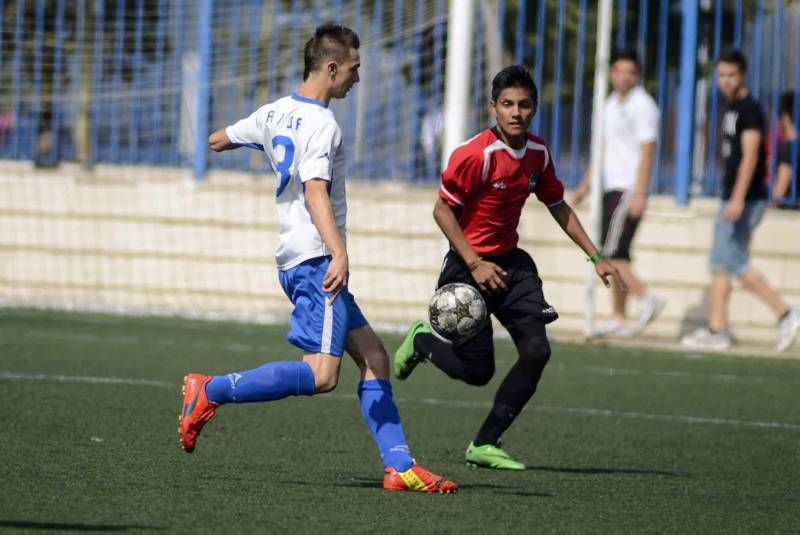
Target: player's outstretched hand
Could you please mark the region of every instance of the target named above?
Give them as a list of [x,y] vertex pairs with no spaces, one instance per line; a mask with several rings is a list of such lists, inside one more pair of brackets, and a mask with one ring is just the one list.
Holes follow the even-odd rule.
[[506,290],[507,286],[503,279],[507,274],[501,267],[494,263],[486,260],[481,259],[476,266],[471,272],[472,276],[482,291],[495,292],[502,290]]
[[606,287],[610,288],[611,285],[610,278],[613,278],[616,286],[623,292],[627,292],[628,288],[622,279],[616,267],[614,267],[607,259],[601,259],[596,262],[595,267],[596,272],[603,282]]
[[323,280],[323,290],[332,294],[330,301],[332,303],[347,284],[349,268],[349,262],[347,254],[333,257]]

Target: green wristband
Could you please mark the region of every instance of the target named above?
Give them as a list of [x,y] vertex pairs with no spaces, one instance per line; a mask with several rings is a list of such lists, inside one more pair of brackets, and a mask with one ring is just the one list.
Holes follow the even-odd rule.
[[591,262],[596,265],[597,261],[601,260],[604,258],[601,253],[598,252],[588,257],[587,261]]

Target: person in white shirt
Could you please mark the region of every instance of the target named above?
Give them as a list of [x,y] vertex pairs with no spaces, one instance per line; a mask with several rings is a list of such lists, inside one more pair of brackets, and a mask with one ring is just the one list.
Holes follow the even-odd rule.
[[[638,318],[633,326],[626,323],[627,294],[614,285],[612,294],[613,304],[613,319],[594,333],[597,336],[629,336],[640,333],[654,320],[664,307],[665,300],[649,291],[646,285],[637,275],[632,266],[630,248],[638,225],[645,211],[659,128],[659,110],[651,96],[640,86],[641,68],[636,52],[630,49],[615,51],[612,59],[610,77],[613,89],[604,106],[603,157],[603,170],[602,174],[603,196],[602,252],[617,268],[629,291],[638,298]],[[571,197],[572,203],[577,206],[590,190],[592,170],[588,170]]]
[[280,230],[276,260],[280,284],[293,305],[288,340],[303,352],[302,360],[269,362],[255,369],[213,376],[190,372],[184,379],[184,396],[178,436],[185,451],[192,453],[201,430],[223,404],[276,401],[290,396],[324,394],[337,387],[343,353],[347,351],[358,366],[361,377],[358,389],[361,411],[381,455],[385,471],[383,489],[432,493],[456,492],[459,485],[421,467],[411,455],[389,381],[389,357],[383,345],[366,320],[348,287],[349,263],[345,238],[346,213],[345,162],[341,130],[328,106],[331,99],[344,97],[359,79],[359,38],[354,31],[333,22],[320,25],[305,46],[303,80],[296,93],[265,105],[245,119],[210,134],[209,147],[218,152],[244,146],[264,150],[277,178],[276,199]]

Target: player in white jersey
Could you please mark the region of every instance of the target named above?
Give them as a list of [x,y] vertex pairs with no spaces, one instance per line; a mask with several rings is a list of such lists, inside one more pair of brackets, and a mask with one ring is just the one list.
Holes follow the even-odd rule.
[[347,287],[349,266],[345,238],[346,212],[345,183],[345,159],[341,131],[327,103],[334,98],[343,98],[359,78],[359,38],[351,29],[329,22],[317,28],[314,35],[306,44],[304,78],[296,93],[265,105],[245,119],[213,133],[208,141],[212,150],[221,151],[247,146],[264,150],[277,176],[276,199],[280,225],[280,238],[276,259],[281,285],[294,306],[288,340],[303,351],[302,361],[270,362],[256,369],[216,376],[189,373],[184,380],[184,396],[179,432],[182,445],[187,452],[193,451],[199,433],[221,404],[277,400],[290,396],[330,393],[337,385],[343,352],[348,351],[362,373],[358,389],[362,412],[380,452],[385,470],[384,489],[426,492],[456,492],[459,486],[421,467],[411,456],[389,382],[389,359],[384,346],[368,324]]

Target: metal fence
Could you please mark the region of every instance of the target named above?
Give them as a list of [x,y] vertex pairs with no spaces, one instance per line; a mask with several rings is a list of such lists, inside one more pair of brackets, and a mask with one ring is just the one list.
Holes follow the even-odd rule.
[[[194,167],[198,178],[209,168],[263,170],[263,160],[249,151],[209,156],[204,144],[208,132],[242,117],[261,104],[293,90],[302,73],[302,45],[316,23],[333,18],[352,26],[362,37],[363,76],[354,96],[333,106],[346,135],[351,175],[363,178],[430,181],[437,180],[445,64],[448,3],[444,0],[267,0],[0,0],[0,159],[35,160],[39,166],[65,162]],[[713,60],[725,46],[740,47],[750,60],[750,88],[768,113],[770,131],[766,143],[772,156],[785,134],[777,127],[777,105],[780,92],[797,86],[800,67],[800,19],[797,8],[780,0],[615,0],[614,5],[614,45],[636,46],[645,68],[644,86],[655,98],[663,115],[652,191],[675,195],[681,203],[687,195],[714,195],[720,182],[717,125],[722,104],[713,79]],[[597,4],[586,0],[496,0],[477,3],[469,123],[472,132],[487,125],[488,84],[497,66],[513,62],[529,65],[540,88],[541,104],[531,129],[549,141],[562,178],[570,185],[578,181],[588,165]],[[681,91],[694,105],[679,106]]]

